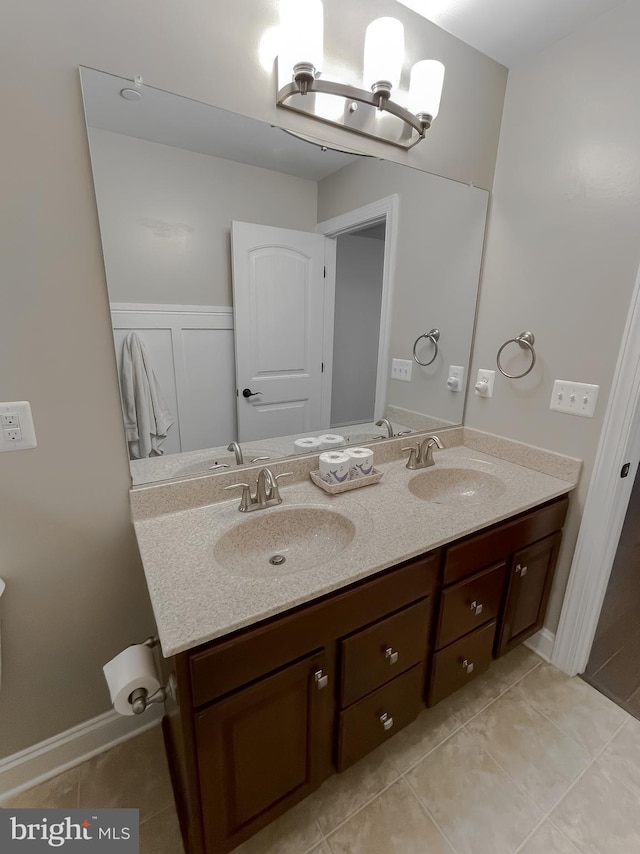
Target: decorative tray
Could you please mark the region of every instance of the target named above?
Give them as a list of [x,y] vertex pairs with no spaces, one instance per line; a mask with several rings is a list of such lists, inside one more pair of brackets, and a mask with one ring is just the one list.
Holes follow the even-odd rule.
[[372,484],[378,482],[382,477],[383,473],[374,467],[371,475],[357,478],[337,484],[332,484],[328,483],[321,478],[319,470],[310,472],[310,477],[314,484],[330,494],[337,494]]

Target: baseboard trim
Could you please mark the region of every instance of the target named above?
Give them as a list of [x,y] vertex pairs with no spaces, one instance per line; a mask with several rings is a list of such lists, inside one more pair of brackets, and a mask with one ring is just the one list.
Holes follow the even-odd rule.
[[545,662],[550,663],[555,641],[555,634],[546,628],[544,628],[524,642],[524,645],[541,657]]
[[126,740],[158,724],[163,714],[163,706],[153,706],[140,716],[120,716],[113,710],[81,724],[31,747],[0,760],[0,799],[6,799],[49,779]]

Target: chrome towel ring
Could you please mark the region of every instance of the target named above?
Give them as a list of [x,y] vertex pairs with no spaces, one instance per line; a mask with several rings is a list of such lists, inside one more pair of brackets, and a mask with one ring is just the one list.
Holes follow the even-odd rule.
[[[440,337],[440,333],[438,329],[434,328],[427,333],[424,333],[418,337],[414,343],[413,350],[413,357],[416,363],[421,366],[428,366],[434,362],[438,354],[438,341]],[[434,347],[434,353],[432,358],[426,362],[422,362],[417,358],[416,350],[418,343],[423,338],[429,339]]]
[[[499,348],[497,355],[497,366],[501,373],[506,377],[512,379],[517,379],[525,376],[530,373],[534,366],[536,361],[536,355],[534,347],[535,337],[533,333],[529,331],[524,331],[514,338],[507,341]],[[508,373],[501,367],[500,357],[503,350],[511,343],[517,343],[523,349],[528,349],[531,356],[531,364],[523,373],[514,375]]]

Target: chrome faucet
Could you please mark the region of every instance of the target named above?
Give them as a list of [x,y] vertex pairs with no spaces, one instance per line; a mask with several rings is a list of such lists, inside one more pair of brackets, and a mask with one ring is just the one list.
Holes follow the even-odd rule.
[[236,465],[244,465],[243,453],[240,446],[236,441],[232,441],[228,446],[226,450],[234,452],[236,461]]
[[[384,426],[387,431],[387,438],[392,438],[394,435],[392,426],[390,422],[387,418],[383,418],[375,422],[376,426]],[[382,437],[374,437],[377,438],[384,438]]]
[[433,447],[436,446],[440,449],[444,448],[443,444],[437,436],[427,436],[421,443],[417,443],[415,447],[407,448],[402,448],[403,451],[409,451],[409,457],[407,461],[406,468],[414,470],[429,467],[435,464],[433,457]]
[[269,468],[263,468],[259,471],[256,483],[256,492],[252,496],[251,485],[247,483],[232,484],[224,489],[242,488],[242,493],[238,510],[242,512],[250,512],[283,503],[279,492],[278,479],[289,475],[292,473],[282,473],[275,476]]

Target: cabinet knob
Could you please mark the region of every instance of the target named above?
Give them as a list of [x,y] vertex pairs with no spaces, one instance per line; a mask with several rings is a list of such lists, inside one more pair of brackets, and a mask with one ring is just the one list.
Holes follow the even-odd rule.
[[324,674],[323,670],[317,670],[314,675],[314,679],[318,690],[321,690],[327,687],[328,683],[328,675]]
[[385,657],[388,661],[389,665],[395,665],[397,662],[399,657],[399,653],[393,650],[391,646],[385,649]]
[[525,565],[518,564],[515,568],[515,573],[520,574],[522,578],[526,575],[528,571],[528,567]]
[[393,727],[394,723],[393,718],[387,714],[389,713],[384,712],[379,719],[382,724],[385,731],[389,731]]
[[479,603],[474,600],[474,601],[471,602],[470,607],[471,610],[474,611],[475,615],[481,615],[483,611],[483,604]]
[[465,670],[467,674],[469,674],[473,672],[474,668],[474,663],[470,662],[466,659],[465,658],[462,662],[462,666]]

